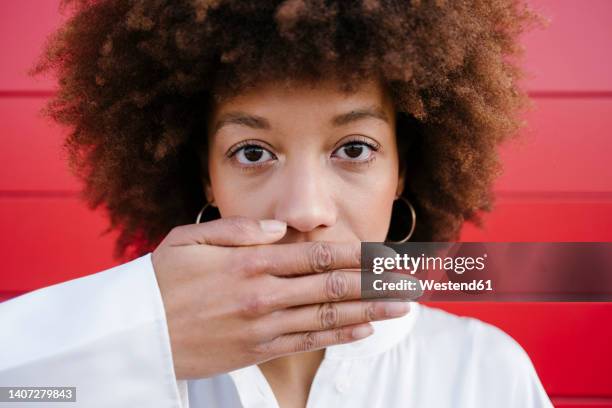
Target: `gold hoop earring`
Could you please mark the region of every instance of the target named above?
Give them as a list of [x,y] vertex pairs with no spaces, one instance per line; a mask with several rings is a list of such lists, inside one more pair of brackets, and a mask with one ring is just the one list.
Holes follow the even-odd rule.
[[414,231],[416,224],[416,213],[414,208],[410,202],[404,197],[402,196],[397,197],[402,200],[402,201],[406,203],[410,210],[412,219],[412,223],[410,231],[406,237],[399,241],[387,241],[388,243],[397,244],[406,242],[412,235]]
[[200,223],[202,216],[207,207],[212,203],[208,202],[201,208],[201,209],[198,214],[196,218],[196,224]]

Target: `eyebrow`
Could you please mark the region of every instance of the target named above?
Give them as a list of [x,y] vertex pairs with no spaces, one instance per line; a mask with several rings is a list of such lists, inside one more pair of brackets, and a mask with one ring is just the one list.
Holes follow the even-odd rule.
[[[233,124],[249,127],[255,129],[262,129],[267,130],[271,128],[269,121],[262,117],[238,111],[223,114],[214,127],[213,134],[217,133],[222,127]],[[389,123],[389,120],[384,110],[379,106],[372,106],[353,109],[348,112],[336,115],[331,120],[331,124],[336,127],[367,118],[374,118]]]
[[356,121],[368,118],[373,118],[382,120],[388,123],[390,122],[384,110],[379,106],[370,106],[351,110],[351,111],[346,113],[340,114],[331,119],[334,126],[340,126]]

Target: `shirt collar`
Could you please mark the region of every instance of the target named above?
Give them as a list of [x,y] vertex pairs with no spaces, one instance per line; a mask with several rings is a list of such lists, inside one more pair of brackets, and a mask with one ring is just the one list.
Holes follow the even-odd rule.
[[[370,322],[374,328],[374,332],[368,337],[352,342],[327,347],[323,360],[348,360],[382,354],[400,342],[406,337],[413,328],[422,306],[416,301],[409,301],[410,310],[406,315],[396,318]],[[255,364],[228,372],[236,386],[241,402],[245,408],[258,408],[269,407],[272,402],[276,400],[270,386],[259,367]],[[273,408],[278,408],[277,403]]]
[[345,359],[360,358],[374,355],[385,352],[406,337],[413,328],[417,317],[420,311],[420,304],[415,301],[409,301],[410,306],[410,310],[406,315],[395,318],[370,322],[374,329],[373,334],[357,341],[326,347],[325,359]]

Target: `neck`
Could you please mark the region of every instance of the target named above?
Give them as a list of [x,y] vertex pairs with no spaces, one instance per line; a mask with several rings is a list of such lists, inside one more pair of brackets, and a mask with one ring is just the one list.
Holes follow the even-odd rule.
[[323,358],[325,353],[325,349],[300,353],[284,356],[258,364],[260,369],[266,378],[278,400],[283,400],[289,395],[295,396],[299,395],[305,400],[307,399],[311,384]]

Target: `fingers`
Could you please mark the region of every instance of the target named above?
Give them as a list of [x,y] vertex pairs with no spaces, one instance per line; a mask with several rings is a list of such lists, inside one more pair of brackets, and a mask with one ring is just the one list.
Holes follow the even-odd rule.
[[370,323],[352,325],[328,330],[318,331],[310,331],[290,334],[279,336],[268,342],[260,344],[255,351],[263,356],[279,356],[296,353],[316,350],[338,344],[351,342],[368,336],[372,334],[374,330]]
[[409,312],[410,308],[409,302],[383,301],[347,301],[345,302],[332,302],[286,309],[272,313],[262,318],[260,323],[269,328],[271,336],[276,336],[295,332],[318,331],[333,329],[349,325],[354,325],[403,316]]
[[320,241],[295,243],[267,245],[240,248],[240,257],[244,268],[255,274],[265,273],[277,276],[296,276],[305,274],[320,273],[336,269],[360,268],[361,245],[359,241],[347,243]]
[[[272,294],[274,299],[270,306],[275,310],[296,306],[370,298],[370,299],[383,298],[387,299],[394,298],[407,300],[416,298],[412,291],[361,291],[362,277],[359,270],[334,270],[326,273],[289,278],[276,278],[276,282],[269,284],[269,290]],[[396,276],[401,276],[402,279],[414,279],[403,275],[388,273],[385,279],[401,279]]]
[[239,246],[263,244],[267,244],[275,242],[282,238],[286,232],[286,223],[276,220],[257,220],[241,216],[234,216],[218,219],[203,223],[183,225],[174,228],[169,235],[169,244],[174,245],[192,245],[201,244],[225,246]]

